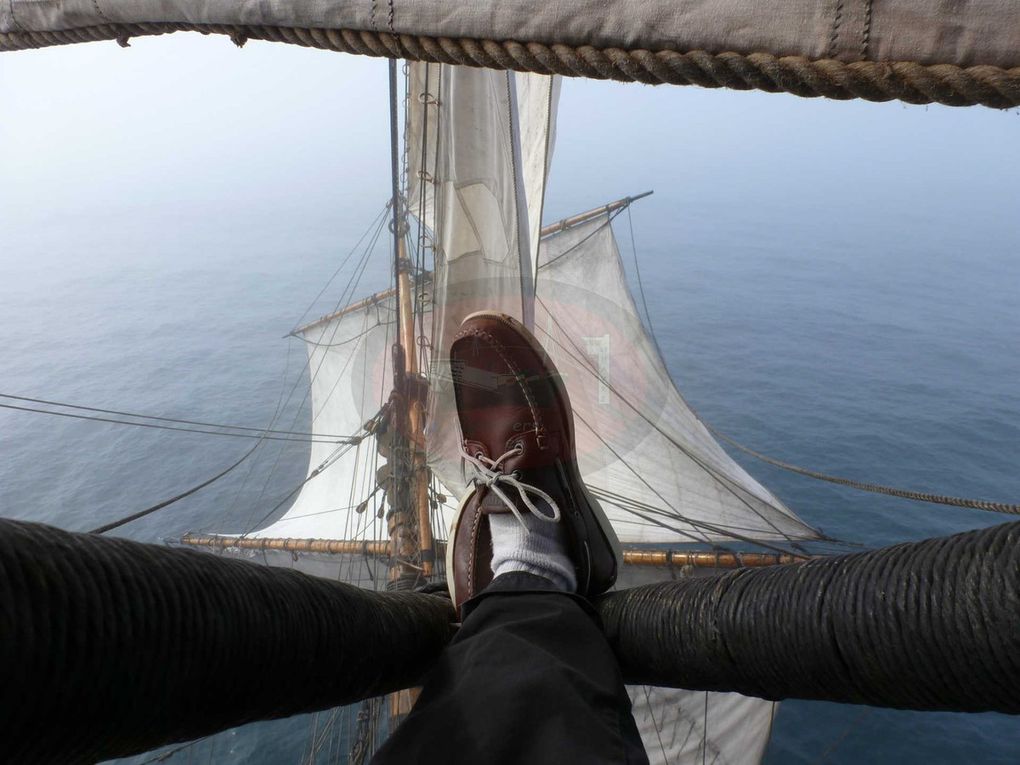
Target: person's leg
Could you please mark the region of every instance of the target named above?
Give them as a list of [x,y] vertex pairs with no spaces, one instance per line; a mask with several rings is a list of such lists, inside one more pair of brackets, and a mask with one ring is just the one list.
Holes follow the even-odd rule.
[[449,351],[464,461],[475,473],[474,484],[460,504],[448,541],[446,574],[452,600],[462,610],[463,626],[426,679],[418,703],[374,759],[376,765],[403,763],[548,763],[557,765],[647,763],[617,662],[588,600],[612,587],[621,562],[618,541],[601,508],[584,486],[577,461],[569,399],[561,377],[533,334],[510,316],[485,312],[467,316]]
[[576,763],[647,763],[618,666],[593,611],[584,599],[560,590],[541,577],[523,572],[499,575],[485,591],[464,606],[464,622],[460,631],[427,677],[418,703],[372,761],[374,765],[405,763],[551,763],[569,765]]

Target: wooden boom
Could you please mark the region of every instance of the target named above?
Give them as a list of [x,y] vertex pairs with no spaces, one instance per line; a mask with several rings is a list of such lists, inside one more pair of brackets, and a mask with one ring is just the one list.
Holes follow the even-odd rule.
[[[184,545],[224,549],[228,548],[251,549],[263,551],[274,550],[302,553],[339,554],[386,556],[391,554],[390,542],[383,540],[352,540],[244,537],[187,534],[178,541]],[[698,568],[745,568],[792,564],[802,562],[812,557],[785,553],[661,550],[625,549],[623,553],[625,565],[656,567],[675,567],[690,566]],[[436,547],[445,547],[445,543],[437,543]],[[437,555],[444,554],[437,550]]]

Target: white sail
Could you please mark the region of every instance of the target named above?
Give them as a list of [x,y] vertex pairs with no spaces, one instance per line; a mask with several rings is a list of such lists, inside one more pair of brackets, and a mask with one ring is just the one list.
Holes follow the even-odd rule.
[[517,72],[514,76],[517,95],[519,131],[521,146],[521,174],[523,178],[527,208],[529,254],[531,273],[537,276],[537,268],[545,193],[555,142],[555,127],[560,88],[560,77]]
[[[538,231],[551,140],[550,131],[555,87],[550,78],[518,78],[512,73],[444,66],[421,68],[411,82],[430,82],[427,96],[415,95],[410,99],[409,136],[431,134],[433,127],[415,127],[420,119],[434,125],[435,155],[425,141],[425,153],[413,161],[424,162],[428,175],[409,170],[410,178],[427,179],[431,186],[430,205],[419,211],[419,219],[433,231],[435,252],[433,351],[426,439],[430,466],[439,466],[439,480],[460,494],[466,485],[459,471],[459,433],[453,405],[452,383],[446,361],[451,342],[465,316],[480,309],[498,310],[529,322],[534,313],[535,253],[531,244],[532,230]],[[415,200],[414,184],[408,198]]]
[[758,540],[807,539],[818,535],[740,467],[722,449],[682,398],[642,323],[629,290],[608,215],[603,215],[543,239],[538,272],[535,332],[565,378],[574,412],[579,463],[586,482],[596,492],[622,542],[639,543],[715,542],[746,538]]
[[[379,412],[392,390],[391,347],[396,337],[395,299],[391,295],[304,328],[299,335],[308,348],[311,395],[312,427],[315,434],[342,435],[363,433],[363,426]],[[387,459],[379,454],[375,438],[368,437],[359,446],[349,447],[328,441],[311,444],[307,482],[303,484],[288,511],[273,524],[250,534],[256,537],[310,538],[368,541],[390,539],[384,515],[387,508],[380,480],[387,468]],[[440,522],[445,527],[449,523],[450,502],[440,506]]]
[[[389,395],[392,378],[389,349],[396,331],[394,300],[390,298],[309,326],[298,335],[307,344],[313,433],[342,435],[361,433],[364,424],[378,412]],[[375,471],[384,461],[374,459],[375,448],[367,441],[368,448],[349,448],[331,443],[312,443],[310,451],[308,476],[331,460],[336,460],[303,485],[287,512],[272,525],[254,532],[253,536],[302,538],[360,539],[386,539],[386,522],[375,517],[382,498],[377,494],[362,513],[353,510],[376,489]]]
[[490,164],[489,170],[522,181],[527,220],[527,248],[533,276],[536,270],[545,188],[555,142],[555,123],[560,90],[560,78],[528,73],[496,73],[488,78],[478,78],[478,71],[418,62],[408,63],[405,140],[407,174],[407,203],[411,212],[431,231],[436,231],[435,210],[437,179],[443,177],[440,168],[439,123],[444,122],[445,145],[449,145],[450,120],[470,115],[463,107],[464,93],[462,88],[448,97],[461,99],[459,103],[447,103],[445,108],[440,107],[447,99],[442,83],[465,78],[491,80],[494,91],[507,87],[507,103],[490,103],[500,133],[516,136],[519,147],[520,167],[515,169],[513,155],[502,154],[501,159],[506,165]]
[[644,686],[631,686],[628,690],[633,706],[633,714],[651,763],[665,765],[745,765],[760,762],[767,744],[777,703],[732,693],[699,692]]

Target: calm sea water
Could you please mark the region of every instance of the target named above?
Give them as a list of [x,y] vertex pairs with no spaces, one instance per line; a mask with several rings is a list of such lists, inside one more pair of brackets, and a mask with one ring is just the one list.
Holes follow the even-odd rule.
[[[590,83],[565,89],[549,219],[655,186],[657,195],[633,209],[634,230],[651,317],[673,375],[690,403],[716,428],[781,459],[841,475],[949,494],[1015,501],[1020,497],[1020,218],[1018,214],[1016,116],[972,117],[885,105],[828,105],[742,94],[739,102],[693,90],[678,103],[651,89],[597,89]],[[329,122],[330,143],[259,142],[269,128],[231,116],[247,107],[241,101],[219,104],[215,129],[193,119],[183,138],[119,135],[117,119],[104,124],[113,134],[65,178],[43,155],[22,164],[11,124],[4,127],[4,163],[29,192],[5,207],[0,296],[0,392],[217,422],[262,426],[297,384],[281,422],[303,428],[301,348],[282,339],[386,199],[385,137],[368,131],[345,147],[343,127],[350,99],[302,112],[301,126]],[[171,496],[238,458],[248,444],[223,438],[142,430],[2,410],[0,417],[0,514],[82,530]],[[786,702],[777,717],[767,763],[1020,761],[1020,724],[1005,716],[908,713],[820,703]],[[959,531],[1009,519],[867,495],[787,474],[736,456],[805,519],[831,535],[871,546]],[[232,531],[261,516],[304,475],[307,456],[303,445],[268,446],[257,462],[191,498],[117,532],[153,542],[191,530]],[[245,727],[174,757],[170,762],[295,762],[303,749],[309,717]],[[240,75],[197,66],[181,74],[194,89],[209,78],[217,99],[241,87]],[[308,58],[293,63],[296,79],[269,82],[267,98],[291,98],[305,66],[334,66],[335,59]],[[383,250],[357,290],[366,294],[387,281]],[[50,140],[81,141],[73,111]],[[352,178],[345,175],[366,145],[379,155]],[[244,153],[229,154],[243,123],[254,135]],[[616,227],[626,258],[631,256],[626,217]],[[279,67],[256,47],[254,67]],[[202,135],[228,155],[201,149]],[[170,111],[204,108],[175,100]],[[46,110],[20,92],[25,109]],[[334,290],[312,310],[326,311]],[[18,97],[12,76],[0,84]],[[135,76],[118,70],[122,89]]]

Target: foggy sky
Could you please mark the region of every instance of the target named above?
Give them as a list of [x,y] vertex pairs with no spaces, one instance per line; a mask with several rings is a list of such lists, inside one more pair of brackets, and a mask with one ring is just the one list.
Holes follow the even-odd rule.
[[[279,232],[297,229],[362,229],[389,195],[386,61],[253,41],[240,50],[220,36],[179,35],[134,39],[126,51],[111,41],[0,55],[0,222],[8,237],[0,259],[19,258],[16,242],[58,220],[117,220],[135,228],[198,216],[239,215],[238,220]],[[650,188],[657,193],[634,210],[636,217],[675,226],[679,237],[685,220],[718,215],[730,224],[796,226],[798,221],[814,220],[830,235],[852,239],[863,230],[894,231],[949,219],[998,240],[1020,241],[1017,182],[1020,165],[1020,115],[1010,112],[800,99],[792,96],[565,80],[562,94],[557,143],[545,218],[551,220]]]

